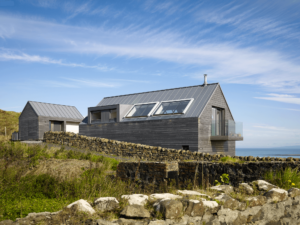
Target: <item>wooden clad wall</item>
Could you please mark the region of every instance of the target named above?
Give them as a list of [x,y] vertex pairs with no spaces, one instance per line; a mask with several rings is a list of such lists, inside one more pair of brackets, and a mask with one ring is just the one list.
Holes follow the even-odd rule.
[[189,145],[189,151],[198,151],[198,118],[178,118],[176,119],[153,120],[145,121],[124,122],[116,123],[90,124],[83,124],[79,125],[79,134],[94,137],[99,137],[111,139],[121,141],[144,144],[154,146],[159,146],[167,148],[182,149],[182,145]]
[[38,136],[38,117],[32,108],[29,103],[27,103],[24,109],[19,118],[19,139],[22,140],[35,140],[39,139]]

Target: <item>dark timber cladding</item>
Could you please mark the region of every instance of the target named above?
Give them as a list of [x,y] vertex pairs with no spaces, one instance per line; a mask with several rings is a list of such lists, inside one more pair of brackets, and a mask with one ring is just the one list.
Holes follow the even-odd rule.
[[51,130],[51,126],[55,130],[66,131],[66,127],[68,122],[78,124],[82,121],[83,117],[79,112],[74,106],[69,106],[53,104],[45,103],[40,102],[28,101],[21,114],[19,120],[19,140],[38,140],[43,139],[44,132]]
[[[79,134],[94,137],[101,137],[116,140],[177,149],[188,149],[192,151],[206,152],[214,154],[221,153],[226,154],[235,155],[235,140],[242,139],[240,134],[227,132],[226,123],[234,124],[234,120],[219,83],[186,87],[162,90],[118,96],[104,98],[97,106],[88,108],[88,116],[79,126]],[[150,110],[148,114],[134,117],[126,116],[130,110],[135,109],[138,113],[138,107],[144,104],[153,105],[153,110]],[[105,117],[92,120],[94,113],[104,112],[114,109],[118,112],[115,121],[108,121]],[[173,108],[169,105],[175,105],[176,101],[181,103],[186,102],[186,108],[182,111],[172,114],[156,113],[157,111],[164,112]],[[217,135],[222,136],[218,139],[211,138],[212,132],[212,124],[217,124],[221,130]],[[212,112],[217,108],[221,113],[222,120],[212,120]],[[164,111],[160,110],[165,107]]]

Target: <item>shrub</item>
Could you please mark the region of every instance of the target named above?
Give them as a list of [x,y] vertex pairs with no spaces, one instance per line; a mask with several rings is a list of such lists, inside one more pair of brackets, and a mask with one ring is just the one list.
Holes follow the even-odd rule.
[[300,188],[300,173],[298,170],[298,168],[293,169],[289,167],[285,168],[287,169],[282,170],[278,170],[274,172],[272,171],[270,171],[264,174],[264,179],[277,186],[284,189],[288,189],[292,187],[295,187]]

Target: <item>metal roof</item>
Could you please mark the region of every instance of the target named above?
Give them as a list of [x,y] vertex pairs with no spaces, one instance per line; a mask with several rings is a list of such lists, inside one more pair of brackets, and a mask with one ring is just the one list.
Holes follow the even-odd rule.
[[32,107],[38,116],[56,117],[72,119],[77,119],[81,120],[84,118],[83,117],[76,107],[72,106],[61,105],[55,104],[45,103],[32,101],[28,101],[28,102]]
[[109,97],[105,97],[97,106],[102,106],[118,104],[128,104],[133,105],[139,103],[156,102],[184,99],[193,98],[194,100],[190,106],[185,114],[181,115],[159,116],[143,118],[135,118],[125,119],[122,121],[146,120],[161,119],[178,118],[195,117],[199,117],[217,86],[220,84],[215,83],[213,84],[208,84],[207,86],[201,85],[169,89],[147,92],[125,95]]

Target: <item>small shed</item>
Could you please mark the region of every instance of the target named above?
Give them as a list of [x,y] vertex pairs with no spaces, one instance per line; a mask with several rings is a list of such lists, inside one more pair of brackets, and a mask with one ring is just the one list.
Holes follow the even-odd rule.
[[23,110],[19,118],[19,140],[39,140],[43,139],[43,136],[46,131],[64,131],[68,132],[79,133],[79,124],[83,119],[83,117],[76,107],[72,106],[61,105],[31,101],[28,101]]

